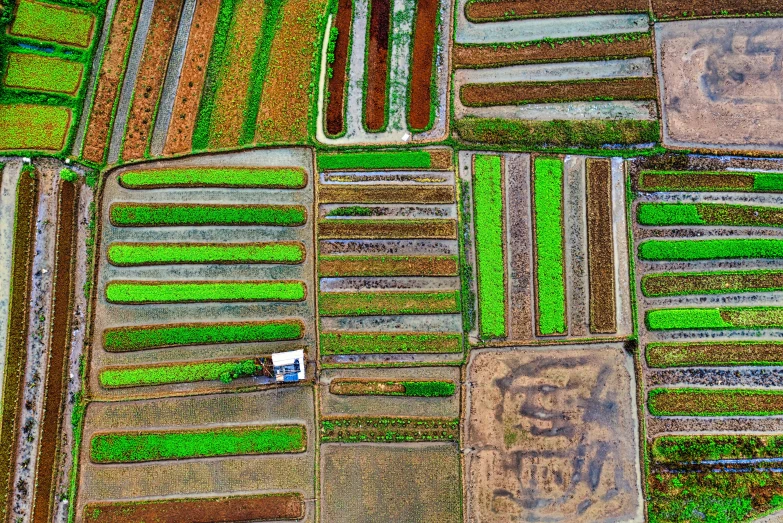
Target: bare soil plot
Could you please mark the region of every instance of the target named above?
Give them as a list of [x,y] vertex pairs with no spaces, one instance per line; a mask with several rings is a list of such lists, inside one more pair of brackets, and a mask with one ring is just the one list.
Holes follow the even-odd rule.
[[591,346],[556,349],[479,350],[472,353],[467,378],[474,384],[469,395],[465,447],[470,449],[466,458],[467,514],[470,521],[643,521],[640,480],[633,359],[618,345]]
[[335,42],[334,55],[334,60],[331,65],[332,76],[328,80],[328,95],[326,111],[326,124],[325,129],[328,134],[334,136],[344,133],[345,101],[348,78],[348,63],[350,46],[353,9],[352,0],[339,0],[337,11],[334,21],[334,27],[338,32]]
[[387,94],[387,77],[389,66],[389,41],[392,5],[392,0],[370,0],[369,49],[367,55],[367,60],[365,110],[364,118],[367,129],[372,132],[382,131],[386,124]]
[[473,0],[468,3],[465,10],[467,18],[473,22],[480,22],[538,17],[562,16],[586,14],[629,13],[647,12],[649,4],[643,0],[592,0],[586,1],[558,0],[550,2],[543,2],[532,0],[503,0],[499,1]]
[[408,122],[411,128],[416,130],[425,129],[429,125],[431,118],[431,106],[433,99],[438,94],[433,92],[434,56],[436,32],[436,17],[439,7],[439,0],[424,0],[416,3],[417,8],[415,22],[413,46],[411,62],[412,66],[409,95],[410,99],[409,103]]
[[656,29],[659,82],[662,87],[664,144],[671,147],[760,151],[780,151],[783,147],[783,107],[780,103],[779,87],[783,80],[778,57],[783,48],[783,22],[779,19],[758,19],[697,20],[660,24]]
[[459,453],[456,444],[418,444],[406,445],[384,444],[326,444],[321,447],[321,507],[323,520],[331,522],[374,523],[412,521],[436,521],[445,523],[462,521]]
[[780,3],[774,0],[652,0],[652,8],[655,16],[663,20],[675,18],[734,16],[761,14],[766,16],[783,13],[783,8]]

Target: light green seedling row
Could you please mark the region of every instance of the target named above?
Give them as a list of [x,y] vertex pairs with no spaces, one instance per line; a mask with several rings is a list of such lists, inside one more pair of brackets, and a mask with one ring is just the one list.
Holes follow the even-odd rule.
[[300,189],[307,185],[306,172],[300,168],[198,168],[176,168],[139,170],[126,172],[119,175],[119,181],[122,186],[133,189],[207,187],[264,188]]
[[298,242],[289,242],[285,243],[227,244],[191,244],[157,243],[142,244],[130,243],[116,243],[109,246],[107,255],[110,263],[117,266],[154,265],[167,264],[197,264],[210,263],[225,264],[262,263],[297,264],[303,262],[305,255],[304,246]]
[[305,299],[306,291],[305,283],[298,281],[266,281],[232,282],[132,282],[113,281],[106,286],[106,296],[108,301],[114,303],[133,303],[137,304],[154,303],[213,302],[254,301],[301,301]]

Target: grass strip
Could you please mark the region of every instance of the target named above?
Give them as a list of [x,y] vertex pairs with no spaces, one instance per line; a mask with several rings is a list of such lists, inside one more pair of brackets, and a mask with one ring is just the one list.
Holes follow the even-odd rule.
[[752,226],[761,227],[783,227],[783,209],[778,207],[706,203],[693,204],[685,203],[641,203],[637,210],[637,221],[642,225],[657,226],[690,225]]
[[90,45],[96,19],[94,15],[77,9],[72,9],[51,4],[35,2],[28,0],[21,0],[18,4],[13,22],[8,32],[15,36],[24,37],[46,42],[50,41],[69,46],[74,46],[86,49]]
[[146,282],[140,281],[111,281],[106,286],[106,299],[112,303],[135,304],[162,303],[223,302],[274,301],[304,301],[306,294],[305,283],[298,281],[233,281],[225,282],[199,281],[195,282],[187,281]]
[[716,239],[659,240],[648,240],[639,245],[639,259],[653,261],[682,261],[730,259],[770,258],[774,259],[783,258],[783,239],[738,238]]
[[639,181],[639,190],[655,192],[664,191],[687,191],[702,192],[706,191],[727,192],[783,192],[783,173],[777,172],[709,171],[642,170],[640,174]]
[[645,350],[648,366],[657,368],[699,366],[783,366],[783,342],[729,341],[716,342],[656,343],[648,344]]
[[418,150],[416,151],[398,151],[323,153],[317,155],[318,170],[364,170],[387,169],[429,169],[432,165],[430,151]]
[[368,255],[320,255],[318,269],[320,277],[365,276],[454,276],[458,275],[459,266],[457,257],[448,255],[436,256],[415,256],[393,255],[372,256]]
[[505,337],[506,333],[506,281],[504,245],[503,192],[502,162],[500,156],[475,155],[473,167],[474,183],[474,201],[477,271],[479,325],[481,338]]
[[649,391],[648,406],[651,414],[655,416],[762,416],[783,415],[783,390],[679,388],[656,388]]
[[205,381],[221,381],[228,384],[235,379],[254,375],[257,369],[254,359],[240,361],[226,361],[157,365],[150,365],[129,367],[109,368],[101,371],[99,375],[101,386],[108,388],[117,388],[186,383]]
[[641,285],[643,294],[649,297],[676,296],[696,294],[722,294],[752,292],[771,292],[783,290],[783,271],[757,270],[743,271],[687,272],[672,273],[668,272],[647,274],[642,278]]
[[304,324],[299,320],[277,320],[273,321],[234,323],[194,323],[155,325],[106,329],[103,334],[104,349],[110,352],[122,352],[192,345],[243,343],[292,340],[303,338]]
[[564,230],[563,186],[564,178],[563,161],[559,158],[536,157],[535,159],[534,194],[535,263],[538,331],[542,335],[566,334],[566,308],[564,254]]
[[663,464],[696,463],[703,461],[711,461],[733,459],[751,459],[778,458],[783,456],[783,436],[740,435],[730,434],[718,435],[669,435],[655,438],[651,446],[651,456],[656,463]]
[[361,442],[380,442],[389,443],[423,441],[459,441],[459,419],[443,418],[415,418],[411,417],[401,418],[375,417],[334,417],[332,418],[323,418],[321,424],[321,442],[332,442],[356,443]]
[[194,204],[151,204],[115,203],[110,206],[110,222],[115,226],[121,227],[125,226],[138,227],[213,225],[251,226],[255,225],[268,226],[299,226],[306,223],[307,215],[305,207],[298,205],[216,205]]
[[425,380],[407,381],[386,381],[355,379],[332,379],[329,388],[330,393],[338,395],[372,395],[418,397],[443,397],[454,396],[456,389],[455,383],[449,381],[429,381]]
[[744,329],[783,328],[783,307],[719,307],[714,308],[690,308],[649,310],[646,316],[647,327],[653,330],[713,329]]
[[92,462],[101,463],[133,463],[150,461],[227,456],[303,452],[306,448],[306,428],[302,425],[273,425],[256,427],[238,427],[204,430],[181,431],[177,432],[164,431],[125,433],[106,433],[93,435],[90,442],[90,454]]
[[8,54],[6,74],[3,81],[6,86],[15,88],[62,93],[70,95],[75,95],[80,86],[85,67],[82,62],[53,57],[42,56],[31,53],[25,53],[13,52]]
[[324,355],[338,354],[397,353],[452,353],[461,352],[462,348],[461,344],[462,336],[456,333],[382,333],[321,332],[320,337],[320,352]]
[[318,223],[318,239],[431,239],[456,239],[457,233],[457,221],[452,219],[436,219],[373,219],[351,220],[323,220]]
[[305,257],[305,247],[299,242],[282,242],[278,243],[237,243],[233,244],[199,243],[114,243],[109,246],[107,252],[108,261],[115,266],[164,265],[169,264],[246,264],[250,263],[293,264],[302,263]]
[[398,292],[345,292],[319,293],[319,315],[324,316],[356,316],[379,315],[434,314],[459,313],[459,291],[435,292]]
[[195,167],[178,169],[172,168],[138,170],[125,172],[119,175],[118,179],[121,186],[132,189],[177,188],[202,187],[302,189],[307,185],[307,175],[304,169],[283,167],[265,168],[219,168]]

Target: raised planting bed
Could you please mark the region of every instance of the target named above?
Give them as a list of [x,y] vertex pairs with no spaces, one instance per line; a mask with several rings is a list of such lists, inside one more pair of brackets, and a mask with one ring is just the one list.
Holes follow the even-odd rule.
[[318,222],[318,228],[317,235],[319,239],[412,239],[416,238],[453,239],[457,237],[457,224],[455,220],[449,219],[368,219],[366,220],[326,220]]
[[650,297],[673,296],[696,294],[722,294],[752,292],[770,292],[783,290],[783,271],[777,270],[751,270],[747,271],[686,272],[672,273],[655,273],[647,274],[642,278],[641,287],[644,295]]
[[639,177],[638,190],[651,192],[670,191],[721,192],[783,192],[783,173],[767,172],[702,171],[642,170]]
[[483,22],[545,17],[625,13],[647,13],[649,4],[643,0],[590,0],[541,2],[532,0],[471,0],[466,3],[465,12],[467,19],[473,22]]
[[87,503],[83,511],[83,521],[91,523],[137,523],[142,521],[146,523],[201,523],[303,519],[305,514],[304,498],[301,493],[277,493],[269,494],[238,496],[226,496],[215,498],[193,498],[114,502]]
[[729,341],[722,342],[707,342],[697,343],[689,342],[675,343],[652,343],[647,345],[645,351],[648,366],[657,368],[674,367],[701,366],[783,366],[783,342]]
[[327,59],[329,64],[328,95],[326,110],[326,132],[332,136],[341,136],[345,130],[345,99],[347,94],[348,76],[348,62],[351,43],[351,34],[353,11],[353,0],[339,0],[333,26],[331,30]]
[[640,203],[637,209],[637,220],[640,225],[657,226],[698,225],[739,226],[772,227],[783,227],[783,208],[776,207],[727,204],[705,203],[692,204],[686,203]]
[[718,329],[744,329],[783,328],[783,307],[715,307],[713,308],[696,308],[662,309],[648,310],[646,314],[646,323],[649,330]]
[[296,167],[277,167],[255,168],[231,167],[216,168],[206,167],[190,167],[179,169],[147,169],[136,171],[127,171],[118,176],[119,184],[127,189],[147,189],[211,187],[243,188],[254,189],[301,189],[307,185],[307,174],[303,169]]
[[440,4],[439,0],[421,0],[416,3],[416,9],[411,59],[410,82],[408,94],[408,114],[407,118],[410,128],[417,131],[424,131],[431,127],[436,107],[437,92],[434,81],[435,67],[436,39],[439,35],[440,29],[438,25]]
[[305,248],[301,242],[279,242],[277,243],[236,243],[232,244],[188,243],[113,243],[108,247],[107,256],[109,263],[116,266],[162,265],[171,264],[239,264],[256,263],[279,264],[301,264],[305,257]]
[[29,0],[21,0],[18,4],[13,22],[8,32],[12,35],[46,42],[51,41],[64,45],[78,47],[86,49],[91,44],[95,21],[95,15],[80,10],[64,7],[48,3],[36,2]]
[[228,205],[184,204],[163,203],[159,204],[115,203],[110,206],[109,216],[111,224],[118,227],[149,227],[209,225],[213,226],[226,225],[238,226],[251,225],[280,226],[292,227],[304,225],[307,219],[307,211],[303,205]]
[[454,128],[459,138],[466,142],[499,145],[511,145],[521,148],[531,147],[562,148],[567,147],[600,148],[607,144],[624,145],[658,142],[660,129],[658,121],[630,120],[587,120],[583,121],[569,120],[540,121],[534,120],[514,120],[494,118],[481,118],[469,116],[454,122]]
[[657,96],[657,89],[654,78],[618,78],[616,79],[596,79],[569,81],[524,82],[480,84],[466,84],[460,87],[460,101],[467,107],[482,107],[502,105],[515,105],[605,100],[655,100]]
[[783,14],[783,6],[776,0],[754,0],[750,3],[746,0],[703,0],[699,1],[667,0],[652,0],[652,7],[654,16],[663,20],[674,18],[712,17],[721,16],[739,16],[752,15],[769,16]]
[[45,105],[13,104],[0,104],[0,151],[47,151],[56,152],[62,150],[70,127],[72,112],[69,108]]
[[225,383],[229,383],[235,379],[254,375],[258,367],[253,359],[248,360],[216,361],[208,362],[119,367],[109,368],[101,371],[99,375],[99,381],[102,387],[111,388],[119,388],[145,386],[164,385],[178,383],[188,383],[219,380]]
[[612,198],[611,160],[588,158],[586,162],[587,192],[587,239],[588,259],[590,332],[595,333],[613,333],[617,331],[616,310],[614,250]]
[[339,395],[370,395],[393,396],[424,397],[445,397],[455,395],[456,385],[450,381],[388,381],[340,378],[331,380],[329,387],[329,393]]
[[263,342],[301,339],[304,333],[304,323],[297,319],[271,321],[234,323],[193,323],[154,325],[106,329],[103,334],[103,348],[111,352],[121,352],[193,345]]
[[333,417],[321,419],[321,441],[325,443],[330,442],[358,443],[363,442],[383,442],[387,443],[406,442],[459,441],[459,419],[443,418],[397,418],[375,417]]
[[381,186],[322,186],[319,190],[318,200],[320,204],[337,203],[380,203],[384,204],[403,203],[436,204],[441,203],[455,203],[455,191],[453,186],[403,186],[397,185]]
[[649,240],[639,244],[639,259],[653,261],[681,261],[731,259],[770,258],[774,259],[783,257],[783,240],[777,239],[760,239],[731,238],[727,239],[699,239],[677,240]]
[[704,461],[712,461],[732,459],[751,459],[778,458],[783,456],[783,436],[740,435],[730,434],[718,435],[669,435],[655,438],[650,446],[650,455],[656,464],[698,463]]
[[539,335],[558,335],[567,333],[566,314],[564,243],[564,217],[563,188],[564,178],[563,161],[559,158],[536,157],[534,161],[533,200],[534,225],[536,302],[537,331]]
[[296,453],[305,451],[307,443],[306,429],[304,425],[270,425],[266,426],[221,428],[206,430],[158,431],[143,431],[123,433],[99,433],[92,436],[90,443],[90,459],[96,463],[134,463],[151,461],[281,453]]
[[454,276],[458,275],[459,265],[457,256],[372,256],[320,255],[318,271],[320,277],[363,276]]
[[462,351],[461,335],[456,333],[406,333],[402,334],[390,333],[331,332],[321,332],[320,337],[320,354],[325,354],[406,353],[453,353]]
[[8,60],[5,78],[2,80],[5,86],[13,88],[60,93],[71,95],[75,95],[80,86],[84,71],[84,63],[55,57],[50,57],[29,53],[12,52],[8,54]]
[[762,416],[783,415],[783,390],[723,389],[685,388],[656,388],[649,391],[648,406],[651,414],[655,416]]
[[389,292],[362,292],[320,293],[318,302],[319,314],[323,316],[356,316],[379,315],[417,314],[437,314],[458,313],[460,301],[459,291],[435,292],[405,292],[391,291]]
[[160,282],[119,280],[109,282],[106,287],[106,300],[112,303],[132,304],[167,303],[226,302],[280,301],[304,301],[307,292],[305,284],[300,281],[174,281]]
[[318,170],[368,170],[391,169],[429,169],[434,168],[431,152],[423,150],[410,151],[352,152],[328,153],[322,153],[317,155]]
[[476,155],[473,162],[474,188],[474,203],[476,246],[478,298],[479,331],[482,338],[502,337],[506,335],[506,281],[504,241],[503,196],[503,179],[501,156]]
[[[386,127],[387,121],[389,62],[389,49],[393,4],[392,0],[369,0],[369,6],[366,60],[364,110],[364,126],[371,132],[380,132]],[[365,36],[356,35],[361,38]]]

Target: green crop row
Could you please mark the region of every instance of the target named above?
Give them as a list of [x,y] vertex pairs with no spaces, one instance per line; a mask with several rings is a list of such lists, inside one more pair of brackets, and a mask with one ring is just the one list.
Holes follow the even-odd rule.
[[[403,396],[420,397],[445,397],[454,395],[456,390],[455,383],[448,381],[404,381],[400,382],[405,389]],[[391,394],[396,396],[396,393]]]
[[430,153],[426,151],[403,151],[381,152],[363,152],[323,153],[317,155],[318,170],[350,170],[359,169],[363,170],[386,169],[429,169],[432,163]]
[[500,156],[476,155],[474,159],[474,203],[477,270],[478,302],[478,315],[481,338],[503,337],[506,333],[505,311],[506,307],[504,247],[503,194],[502,164]]
[[356,316],[379,315],[418,314],[446,314],[459,312],[459,291],[427,292],[348,292],[320,293],[319,298],[319,315],[324,316]]
[[299,189],[305,187],[307,183],[306,173],[300,168],[223,168],[193,167],[191,168],[174,168],[138,170],[125,172],[119,175],[119,183],[124,187],[132,189],[206,187],[245,188],[266,188]]
[[424,441],[459,441],[459,419],[434,418],[397,418],[375,417],[350,417],[348,418],[331,418],[323,419],[321,423],[321,441],[326,442],[387,442],[385,443]]
[[221,302],[244,301],[304,301],[307,289],[302,281],[259,281],[243,282],[239,281],[225,282],[151,282],[129,281],[112,281],[107,284],[106,297],[109,302],[133,304],[156,303]]
[[646,314],[646,325],[651,330],[718,329],[742,329],[783,328],[783,307],[715,307],[711,308],[679,308],[650,310]]
[[210,430],[199,430],[176,432],[151,432],[95,434],[90,441],[90,455],[93,462],[102,463],[126,463],[165,460],[240,455],[303,452],[306,447],[306,428],[300,425],[276,425],[256,427],[226,428]]
[[[705,191],[754,192],[783,192],[783,174],[771,172],[711,171],[683,171],[661,170],[643,170],[640,174],[640,189],[646,191],[690,191],[701,192]],[[668,183],[649,184],[647,178],[652,176],[668,179]],[[709,184],[701,185],[690,183],[691,180],[709,180]]]
[[151,243],[147,244],[135,243],[115,243],[110,245],[107,252],[107,258],[112,265],[122,266],[217,263],[221,264],[263,263],[301,264],[305,256],[304,246],[298,242],[283,242],[281,243],[232,244],[205,244]]
[[684,388],[654,388],[649,391],[648,400],[648,406],[651,414],[655,416],[762,416],[783,415],[783,390],[755,389],[714,389],[682,387]]
[[111,368],[101,371],[99,375],[99,381],[103,387],[112,388],[133,387],[220,380],[225,383],[229,383],[234,379],[255,375],[257,368],[256,363],[252,360],[236,361],[210,362],[156,365],[121,368]]
[[698,294],[720,294],[754,292],[771,292],[783,290],[783,271],[757,270],[745,271],[716,271],[694,272],[672,272],[650,273],[643,276],[641,283],[642,292],[648,297],[675,296]]
[[775,207],[728,204],[702,203],[695,204],[685,203],[642,203],[638,206],[637,219],[639,224],[652,226],[699,225],[744,226],[771,227],[783,227],[783,209]]
[[[454,396],[456,389],[455,383],[448,381],[385,381],[342,379],[332,381],[332,386],[336,385],[348,385],[348,390],[332,391],[334,394],[343,395],[367,395],[390,396],[421,397],[443,397]],[[403,390],[385,390],[379,387],[376,389],[376,385],[386,386],[391,388],[402,387]],[[360,386],[365,385],[363,389]],[[350,388],[354,386],[357,388]]]
[[639,245],[639,255],[640,259],[652,261],[684,261],[722,259],[777,258],[783,258],[783,240],[777,239],[735,239],[709,239],[669,240],[648,240]]
[[110,220],[113,226],[130,226],[139,227],[162,226],[226,225],[300,226],[306,223],[307,215],[306,209],[299,205],[216,205],[194,204],[146,204],[118,203],[110,206]]
[[397,353],[449,353],[462,352],[461,334],[455,333],[408,333],[404,334],[388,333],[341,333],[322,332],[320,336],[320,352],[325,355],[330,354]]
[[304,332],[304,326],[300,320],[282,320],[261,322],[200,324],[177,324],[158,326],[126,327],[107,329],[103,336],[104,349],[111,352],[120,352],[179,346],[214,344],[261,342],[301,339]]
[[719,435],[676,435],[662,436],[655,439],[651,446],[651,456],[656,463],[676,464],[681,463],[696,463],[702,461],[711,461],[731,459],[751,459],[778,458],[783,456],[783,436],[738,435],[732,434],[721,434]]

